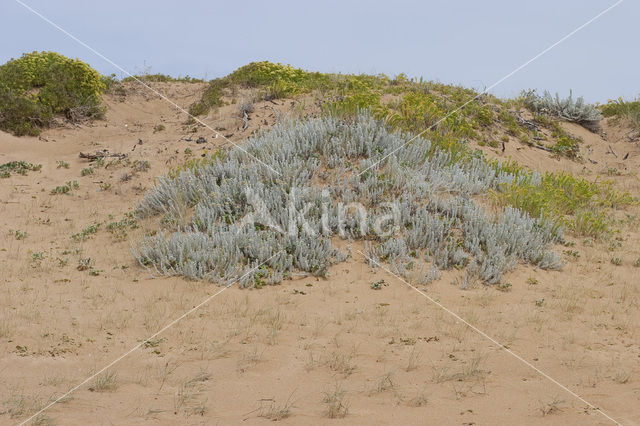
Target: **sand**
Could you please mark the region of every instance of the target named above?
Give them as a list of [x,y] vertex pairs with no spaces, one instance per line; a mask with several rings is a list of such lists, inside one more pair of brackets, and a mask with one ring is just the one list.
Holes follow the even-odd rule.
[[[117,240],[105,227],[132,210],[158,175],[225,142],[202,127],[190,134],[184,116],[156,96],[128,84],[127,97],[107,96],[107,120],[48,130],[39,137],[16,137],[0,132],[0,163],[19,159],[43,165],[42,170],[0,181],[0,424],[15,424],[25,419],[209,297],[208,302],[37,417],[40,424],[263,424],[277,420],[285,424],[608,424],[610,420],[383,270],[372,271],[362,260],[357,243],[350,246],[354,257],[331,268],[330,278],[301,277],[259,290],[230,288],[211,298],[221,288],[178,278],[154,277],[134,262],[130,249],[151,222],[127,231],[126,239]],[[508,291],[482,285],[461,291],[454,271],[421,290],[623,425],[640,424],[639,269],[632,264],[640,257],[639,207],[617,213],[621,232],[608,242],[568,237],[576,245],[555,247],[568,261],[562,271],[544,271],[521,265],[506,276]],[[591,178],[612,179],[618,187],[638,196],[640,149],[623,128],[605,123],[602,135],[565,123],[567,131],[584,138],[583,154],[593,161],[578,162],[550,157],[549,153],[509,142],[505,151],[482,148],[489,157],[510,158],[541,171],[568,171]],[[313,107],[299,108],[292,99],[258,103],[245,132],[232,104],[204,118],[237,144],[259,127],[271,126],[277,118],[293,111],[313,113]],[[90,166],[78,153],[104,149],[127,154],[130,161],[149,161],[150,169],[135,171],[132,165],[112,164],[81,177],[81,170]],[[202,85],[181,83],[158,83],[153,85],[185,108],[196,99]],[[80,186],[69,195],[51,195],[51,189],[75,179]],[[101,224],[97,232],[78,242],[71,237],[93,223]],[[80,260],[89,258],[90,269],[77,270]],[[26,231],[26,238],[16,239],[8,230]],[[371,282],[386,280],[381,290],[371,290]],[[66,161],[70,167],[58,167],[58,161]],[[208,141],[197,145],[199,135]],[[159,123],[165,130],[153,132]]]

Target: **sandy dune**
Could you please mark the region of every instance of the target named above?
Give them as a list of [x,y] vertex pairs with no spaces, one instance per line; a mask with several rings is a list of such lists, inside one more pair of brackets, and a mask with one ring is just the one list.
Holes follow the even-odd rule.
[[[287,424],[607,424],[611,421],[383,270],[372,271],[362,261],[357,244],[351,245],[352,259],[334,267],[328,280],[302,277],[255,291],[231,287],[36,418],[40,424],[260,424],[278,420]],[[183,115],[159,98],[129,85],[127,97],[107,96],[107,119],[82,126],[50,129],[37,138],[18,138],[0,132],[0,164],[18,159],[43,165],[41,171],[0,180],[0,424],[17,424],[221,289],[210,284],[151,276],[133,260],[130,249],[151,222],[117,235],[109,231],[107,224],[124,219],[160,174],[225,142],[200,126],[192,133]],[[633,264],[640,256],[640,208],[635,206],[618,214],[620,233],[608,242],[569,238],[576,245],[556,247],[568,262],[562,271],[544,271],[522,266],[507,275],[508,291],[482,286],[463,291],[456,284],[457,272],[450,272],[423,291],[622,424],[640,424],[640,348],[639,335],[640,269]],[[602,136],[565,123],[567,131],[583,138],[584,163],[554,159],[546,152],[510,142],[504,152],[484,148],[486,155],[512,159],[540,171],[565,170],[591,178],[614,179],[618,187],[639,195],[640,148],[623,129],[605,124]],[[295,101],[258,102],[245,132],[232,104],[204,119],[235,142],[295,110]],[[197,97],[201,84],[159,83],[153,85],[185,108]],[[128,161],[109,162],[82,177],[82,170],[91,166],[77,154],[105,148],[114,153],[126,153]],[[50,194],[55,187],[75,179],[80,187],[65,196]],[[371,283],[384,280],[381,290],[371,290]],[[72,238],[95,223],[97,229]],[[10,230],[27,232],[20,240]],[[166,129],[153,132],[160,123]],[[200,135],[207,143],[195,143]]]

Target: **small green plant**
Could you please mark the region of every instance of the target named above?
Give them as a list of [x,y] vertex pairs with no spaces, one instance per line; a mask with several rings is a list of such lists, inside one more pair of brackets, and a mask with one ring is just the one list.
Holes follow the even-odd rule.
[[81,171],[81,176],[88,176],[94,174],[95,170],[93,167],[89,167],[87,168],[83,168]]
[[66,185],[58,186],[51,191],[51,194],[54,195],[64,194],[68,194],[74,190],[80,189],[79,188],[79,184],[74,180],[75,181],[70,181],[65,184]]
[[74,234],[71,237],[74,241],[79,242],[85,241],[90,238],[97,233],[100,227],[100,223],[95,223],[90,225],[89,225],[83,229],[80,233]]
[[381,290],[384,286],[388,286],[384,279],[379,280],[379,281],[371,283],[370,288],[374,290]]
[[622,263],[622,259],[618,257],[615,257],[611,258],[611,263],[616,266],[620,266]]
[[162,124],[158,124],[154,126],[153,131],[155,133],[163,131],[166,129],[165,125]]
[[70,165],[68,162],[62,160],[58,160],[57,163],[57,168],[60,169],[60,168],[69,169]]
[[28,171],[38,171],[42,169],[42,165],[37,165],[25,162],[26,161],[14,161],[6,163],[0,165],[0,178],[9,178],[11,175],[11,173],[14,173],[22,175],[27,175]]
[[89,275],[92,276],[99,276],[102,271],[94,268],[90,268],[89,271]]
[[552,126],[553,128],[552,133],[552,137],[556,138],[556,143],[551,146],[551,152],[559,156],[565,156],[569,158],[576,159],[580,158],[580,154],[579,143],[583,141],[579,138],[576,138],[568,134],[557,122],[553,122]]
[[117,222],[112,222],[107,225],[106,229],[113,235],[114,239],[122,241],[126,240],[128,235],[128,230],[137,229],[138,225],[137,221],[132,217],[134,216],[130,215]]
[[535,305],[538,307],[542,307],[544,304],[545,300],[546,299],[542,298],[540,299],[539,299],[535,301]]
[[634,264],[633,262],[634,267],[640,267],[640,258],[637,258],[634,262]]
[[36,253],[32,253],[32,260],[42,260],[44,259],[44,255],[43,252],[34,252]]
[[576,259],[580,257],[580,255],[579,251],[575,250],[564,250],[563,253],[568,256],[571,257],[576,258]]
[[507,292],[511,290],[512,285],[510,283],[506,282],[502,283],[497,284],[496,289],[503,292]]
[[9,235],[13,235],[14,236],[16,240],[22,240],[26,238],[27,237],[27,233],[26,231],[16,230],[9,230]]
[[526,281],[528,285],[535,285],[539,284],[539,283],[538,279],[534,278],[535,277],[532,277],[528,278],[527,281]]

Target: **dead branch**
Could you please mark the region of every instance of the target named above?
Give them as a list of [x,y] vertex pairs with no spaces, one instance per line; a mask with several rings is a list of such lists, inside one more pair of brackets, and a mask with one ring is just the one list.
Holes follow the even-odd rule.
[[80,152],[78,157],[89,160],[91,162],[108,157],[113,158],[118,158],[122,159],[126,158],[126,154],[120,153],[111,153],[106,149],[102,150],[98,150],[90,153],[86,153]]

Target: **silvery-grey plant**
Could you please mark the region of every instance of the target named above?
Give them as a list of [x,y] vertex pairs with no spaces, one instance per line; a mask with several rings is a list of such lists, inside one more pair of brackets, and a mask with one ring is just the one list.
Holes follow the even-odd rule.
[[[535,173],[515,175],[499,171],[478,157],[455,161],[449,153],[432,146],[428,140],[417,138],[407,145],[411,135],[390,130],[364,112],[350,123],[330,117],[282,122],[249,138],[244,145],[245,150],[233,149],[195,168],[182,170],[177,176],[160,178],[156,186],[147,193],[137,210],[138,218],[161,218],[158,232],[143,239],[135,250],[135,255],[142,265],[157,273],[227,284],[241,277],[240,286],[272,284],[300,272],[326,277],[332,264],[343,261],[347,255],[333,246],[332,239],[364,240],[366,253],[376,262],[386,262],[393,271],[415,282],[424,284],[439,278],[441,269],[469,267],[468,273],[488,284],[497,283],[503,275],[520,261],[546,268],[559,268],[560,260],[549,248],[560,235],[549,224],[509,207],[496,214],[490,212],[473,196],[499,189],[502,183],[524,179],[538,185],[541,177]],[[257,164],[249,154],[275,169],[277,173]]]
[[602,118],[600,111],[595,105],[585,103],[583,97],[578,97],[574,101],[571,90],[567,98],[561,99],[557,93],[554,98],[546,89],[541,97],[535,90],[529,90],[521,92],[521,97],[527,107],[535,112],[553,115],[568,121],[575,122],[589,128],[593,128],[597,127],[598,123]]

